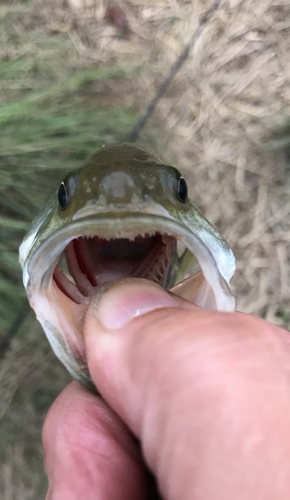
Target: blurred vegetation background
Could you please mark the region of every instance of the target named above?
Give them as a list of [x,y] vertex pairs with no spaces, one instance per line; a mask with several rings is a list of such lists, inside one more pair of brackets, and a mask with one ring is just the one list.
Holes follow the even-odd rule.
[[[82,164],[85,159],[102,145],[124,141],[154,96],[159,85],[190,39],[202,16],[212,3],[206,0],[120,0],[114,3],[107,0],[2,0],[0,6],[0,324],[0,344],[26,302],[18,259],[18,247],[32,220],[57,186],[65,173]],[[233,0],[222,3],[142,132],[138,143],[184,172],[190,184],[190,197],[233,246],[237,259],[237,271],[233,283],[238,309],[258,315],[287,328],[290,323],[289,290],[290,193],[289,176],[290,141],[289,131],[290,76],[290,6],[287,0]],[[0,497],[4,500],[44,498],[47,486],[42,460],[41,429],[45,415],[51,403],[70,379],[65,370],[54,356],[42,331],[30,312],[0,362]]]

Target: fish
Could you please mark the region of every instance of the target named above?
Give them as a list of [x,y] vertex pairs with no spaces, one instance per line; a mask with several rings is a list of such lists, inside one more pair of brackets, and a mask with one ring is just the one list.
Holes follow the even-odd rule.
[[153,281],[173,293],[188,300],[205,309],[231,312],[235,310],[235,300],[230,289],[230,281],[235,271],[236,264],[234,254],[226,241],[194,205],[190,200],[186,180],[176,167],[167,165],[150,153],[133,144],[124,143],[101,147],[82,167],[67,174],[40,214],[34,221],[19,250],[19,258],[23,271],[23,282],[29,302],[45,332],[56,355],[75,379],[92,390],[93,384],[87,365],[82,327],[85,315],[90,303],[102,287],[116,280],[130,278],[141,278]]

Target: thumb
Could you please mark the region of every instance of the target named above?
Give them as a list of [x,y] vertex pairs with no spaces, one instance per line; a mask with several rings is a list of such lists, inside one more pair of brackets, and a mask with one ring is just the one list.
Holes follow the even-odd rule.
[[84,323],[84,334],[89,369],[96,386],[104,398],[140,440],[145,460],[157,477],[163,498],[204,498],[211,499],[238,498],[243,499],[290,498],[290,434],[288,416],[290,412],[290,363],[289,352],[285,342],[274,327],[263,320],[239,313],[219,313],[200,310],[193,305],[174,297],[157,285],[144,280],[128,279],[103,288],[90,305]]
[[[148,388],[148,383],[153,382],[155,388],[160,376],[160,383],[165,390],[162,371],[173,368],[174,361],[170,354],[176,350],[175,339],[184,328],[183,323],[184,313],[189,310],[191,314],[201,309],[181,298],[167,292],[158,285],[147,280],[133,278],[119,281],[102,288],[97,297],[93,299],[86,314],[84,325],[84,335],[87,359],[90,372],[97,389],[110,405],[121,417],[139,438],[141,430],[140,426],[144,413],[144,398]],[[175,383],[175,376],[166,384]],[[192,334],[189,330],[188,340],[192,341]],[[181,348],[187,350],[187,342]]]

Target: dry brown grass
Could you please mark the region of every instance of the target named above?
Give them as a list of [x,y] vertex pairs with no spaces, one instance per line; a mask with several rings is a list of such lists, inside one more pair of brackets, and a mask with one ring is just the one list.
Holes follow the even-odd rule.
[[[233,283],[238,309],[259,315],[284,326],[290,325],[289,286],[290,200],[288,136],[284,148],[272,149],[267,146],[278,128],[288,122],[290,94],[290,23],[290,5],[288,0],[231,0],[223,2],[144,130],[139,142],[187,174],[192,198],[196,204],[227,239],[233,248],[237,259],[237,270]],[[75,59],[80,67],[93,67],[109,61],[139,65],[140,71],[125,83],[114,81],[101,88],[103,105],[125,102],[144,111],[167,72],[191,37],[200,17],[211,4],[209,0],[119,0],[118,4],[126,14],[129,29],[126,36],[116,27],[104,19],[108,3],[100,0],[72,0],[63,4],[58,0],[46,0],[29,3],[18,29],[29,29],[61,34],[69,49],[69,57]],[[2,383],[0,416],[3,433],[1,453],[5,462],[0,494],[3,499],[37,499],[44,495],[46,484],[42,473],[40,435],[41,424],[48,406],[69,378],[50,352],[45,339],[30,318],[25,324],[2,365],[0,376]]]

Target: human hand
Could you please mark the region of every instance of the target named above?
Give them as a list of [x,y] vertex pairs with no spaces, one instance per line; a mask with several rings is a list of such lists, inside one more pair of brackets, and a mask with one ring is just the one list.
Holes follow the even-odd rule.
[[[88,364],[93,379],[103,398],[96,396],[74,382],[65,389],[52,406],[44,426],[44,441],[47,471],[50,484],[47,500],[142,500],[148,498],[146,468],[150,469],[156,477],[162,498],[172,500],[290,500],[290,358],[287,332],[259,319],[240,313],[220,313],[205,311],[164,291],[155,284],[136,279],[120,281],[93,300],[86,316],[84,331]],[[141,449],[134,436],[141,442]]]

